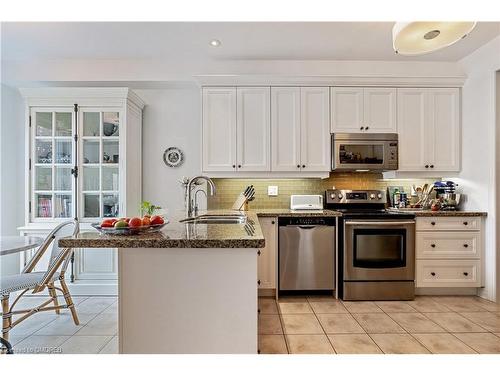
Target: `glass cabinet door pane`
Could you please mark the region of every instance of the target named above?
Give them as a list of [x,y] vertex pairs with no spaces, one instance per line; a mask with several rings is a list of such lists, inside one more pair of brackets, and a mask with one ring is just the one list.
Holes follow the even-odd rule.
[[52,190],[52,167],[42,167],[39,166],[35,167],[35,190],[46,190],[44,191]]
[[50,112],[37,112],[35,118],[36,116],[36,136],[52,136],[52,113]]
[[72,208],[72,198],[71,194],[55,194],[54,209],[55,217],[58,218],[68,218],[72,216],[71,214]]
[[71,136],[72,134],[72,114],[67,112],[63,112],[57,113],[56,111],[55,116],[55,125],[56,129],[55,136]]
[[84,195],[83,193],[83,216],[86,217],[95,218],[100,217],[99,212],[100,202],[99,195],[97,194],[89,194],[85,193]]
[[35,154],[35,162],[38,163],[48,164],[52,163],[52,141],[50,140],[43,140],[37,139],[35,145],[36,143],[35,149],[36,147]]
[[55,142],[56,156],[55,163],[66,164],[70,164],[72,160],[72,140],[63,140],[57,139]]
[[83,136],[99,136],[100,132],[100,113],[98,112],[84,112],[83,115]]
[[119,209],[118,196],[117,194],[103,194],[103,217],[117,217],[119,213]]
[[119,145],[118,141],[110,140],[103,140],[103,148],[102,163],[116,163],[116,165],[119,161]]
[[67,167],[56,167],[55,170],[55,190],[62,191],[70,191],[72,188],[72,181],[71,168]]
[[119,113],[117,112],[103,112],[103,136],[118,136],[119,134]]
[[93,163],[99,163],[99,141],[93,140],[83,140],[83,162],[84,164]]
[[119,187],[119,176],[118,167],[113,167],[103,166],[102,171],[102,190],[107,191],[118,191]]
[[36,194],[35,199],[35,210],[37,217],[44,218],[51,218],[52,216],[52,194]]
[[83,181],[83,191],[97,191],[100,189],[99,184],[99,167],[83,167],[83,175],[82,173]]

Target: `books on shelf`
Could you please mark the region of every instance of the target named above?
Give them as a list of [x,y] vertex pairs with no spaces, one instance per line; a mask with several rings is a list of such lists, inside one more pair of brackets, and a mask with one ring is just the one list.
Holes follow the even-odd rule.
[[44,218],[51,217],[52,217],[52,201],[51,197],[39,197],[38,200],[38,217]]

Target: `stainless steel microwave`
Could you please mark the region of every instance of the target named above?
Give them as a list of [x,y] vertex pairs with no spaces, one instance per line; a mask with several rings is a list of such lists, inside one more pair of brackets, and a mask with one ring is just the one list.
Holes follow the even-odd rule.
[[389,171],[398,169],[398,135],[394,133],[369,133],[365,134],[349,133],[336,133],[331,135],[332,159],[332,171]]

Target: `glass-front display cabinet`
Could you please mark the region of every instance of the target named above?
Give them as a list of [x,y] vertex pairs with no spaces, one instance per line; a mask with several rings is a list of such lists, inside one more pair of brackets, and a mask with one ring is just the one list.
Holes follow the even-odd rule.
[[[90,224],[106,218],[138,215],[142,196],[141,137],[143,101],[128,88],[38,88],[20,90],[26,101],[28,147],[26,183],[26,224],[20,228],[21,234],[45,236],[54,227],[61,222],[75,218],[80,221],[81,231],[94,231]],[[73,294],[116,294],[117,266],[116,249],[99,250],[77,249],[70,271],[72,283],[71,287]],[[21,269],[33,254],[34,250],[22,254]]]

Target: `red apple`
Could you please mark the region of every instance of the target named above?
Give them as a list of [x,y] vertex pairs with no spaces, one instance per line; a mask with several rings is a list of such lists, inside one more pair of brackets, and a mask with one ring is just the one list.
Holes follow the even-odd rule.
[[134,217],[130,219],[128,224],[130,228],[137,228],[142,226],[142,219],[137,217]]
[[150,222],[151,220],[151,225],[159,225],[164,223],[164,219],[160,216],[154,215],[156,216],[152,216]]

